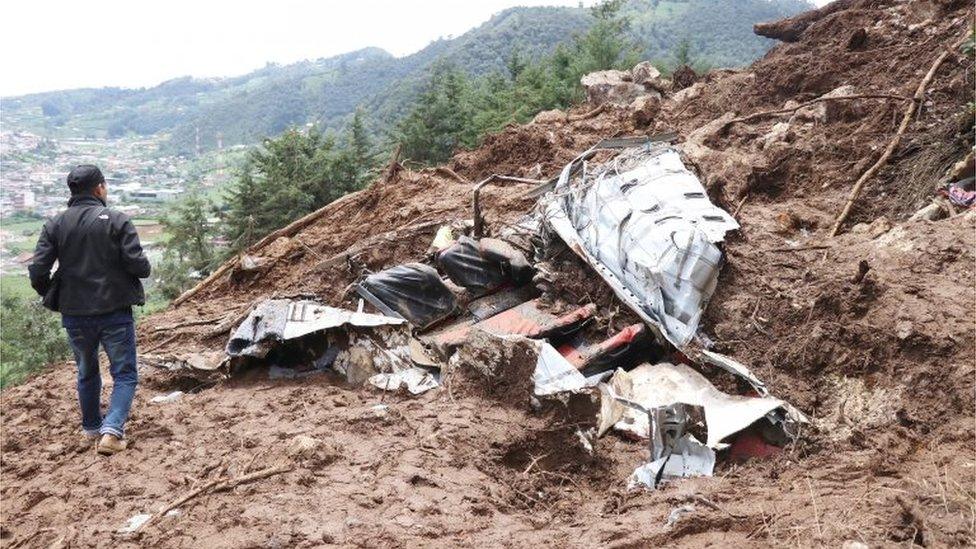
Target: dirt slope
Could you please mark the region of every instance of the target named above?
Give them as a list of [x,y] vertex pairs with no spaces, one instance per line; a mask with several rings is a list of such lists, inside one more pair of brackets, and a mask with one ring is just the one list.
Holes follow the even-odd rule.
[[[848,539],[878,545],[971,546],[976,540],[974,337],[976,237],[972,212],[935,222],[905,220],[925,203],[946,169],[972,149],[973,60],[953,53],[930,84],[918,118],[889,164],[869,183],[841,237],[826,238],[855,178],[878,157],[897,127],[905,102],[896,98],[833,102],[827,111],[779,115],[720,128],[731,118],[809,100],[849,84],[854,92],[909,97],[939,52],[972,29],[973,9],[966,3],[863,0],[810,25],[796,42],[780,45],[746,71],[717,71],[644,113],[613,107],[586,119],[511,127],[451,161],[451,169],[470,182],[494,173],[546,179],[599,138],[675,130],[688,161],[697,167],[714,200],[735,214],[743,228],[726,243],[727,262],[701,328],[720,350],[748,364],[774,391],[814,419],[804,440],[774,460],[720,465],[714,478],[677,481],[654,493],[626,492],[625,479],[647,453],[641,445],[612,434],[600,439],[592,458],[569,450],[567,419],[457,386],[411,398],[350,388],[328,377],[276,382],[259,373],[206,386],[146,367],[129,431],[133,447],[108,460],[77,444],[72,366],[63,365],[3,394],[2,545],[256,547],[343,545],[379,546],[537,544],[551,546],[840,545]],[[311,294],[338,305],[363,265],[373,270],[422,256],[436,227],[400,232],[347,262],[340,254],[361,240],[401,228],[470,217],[470,186],[442,172],[403,170],[331,208],[314,225],[257,253],[271,262],[264,272],[223,278],[180,306],[154,316],[140,329],[141,351],[164,356],[221,348],[227,338],[213,329],[263,296]],[[207,479],[291,463],[292,471],[197,499],[136,535],[115,533],[131,515],[158,510]],[[488,225],[496,231],[534,206],[529,185],[509,184],[486,191]],[[149,397],[175,389],[198,389],[173,404],[148,404]],[[575,261],[561,268],[570,281],[589,276]],[[317,448],[288,452],[302,435],[319,440]],[[202,318],[210,323],[172,327]],[[587,104],[570,114],[592,112]]]

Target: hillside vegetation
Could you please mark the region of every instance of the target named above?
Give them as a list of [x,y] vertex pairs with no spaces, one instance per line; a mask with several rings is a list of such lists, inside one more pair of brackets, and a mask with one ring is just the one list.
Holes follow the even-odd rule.
[[[520,7],[502,11],[480,26],[456,38],[436,40],[417,53],[399,59],[378,48],[369,48],[333,57],[281,66],[273,64],[239,77],[219,79],[176,78],[151,88],[135,89],[103,88],[51,92],[4,99],[4,124],[9,128],[27,129],[51,136],[118,136],[129,132],[142,135],[169,133],[168,153],[189,154],[196,152],[198,139],[201,150],[216,148],[219,139],[225,145],[257,143],[263,137],[280,133],[290,126],[314,123],[325,129],[343,127],[357,106],[366,106],[371,117],[367,125],[375,134],[386,130],[407,113],[434,63],[447,62],[473,77],[505,70],[505,63],[515,49],[531,60],[552,53],[556,46],[585,31],[593,22],[586,8]],[[714,66],[744,66],[766,52],[773,41],[753,35],[750,26],[759,21],[778,19],[811,8],[805,0],[628,0],[622,11],[632,22],[629,33],[641,57],[668,64],[677,45],[687,41],[697,61]]]

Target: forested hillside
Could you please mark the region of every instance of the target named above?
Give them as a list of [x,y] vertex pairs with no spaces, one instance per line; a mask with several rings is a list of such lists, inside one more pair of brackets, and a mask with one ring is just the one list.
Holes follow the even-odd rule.
[[[258,142],[263,136],[276,135],[290,126],[314,123],[325,129],[341,127],[358,105],[368,106],[367,125],[374,133],[392,127],[408,110],[434,63],[443,60],[470,75],[482,75],[503,70],[513,50],[530,59],[551,53],[557,45],[586,30],[592,22],[587,10],[578,8],[519,7],[502,11],[480,26],[456,38],[438,40],[416,53],[399,59],[378,48],[369,48],[337,56],[283,66],[272,64],[244,76],[221,79],[178,78],[148,89],[105,88],[61,91],[4,99],[4,121],[8,128],[23,128],[49,135],[106,135],[170,133],[169,152],[192,155],[199,143],[201,150],[212,149],[221,139],[224,145]],[[755,22],[780,18],[811,8],[805,0],[629,0],[623,10],[631,21],[630,36],[638,46],[639,56],[667,65],[679,43],[688,43],[692,55],[699,63],[712,66],[745,65],[764,53],[773,42],[754,35],[750,28]]]

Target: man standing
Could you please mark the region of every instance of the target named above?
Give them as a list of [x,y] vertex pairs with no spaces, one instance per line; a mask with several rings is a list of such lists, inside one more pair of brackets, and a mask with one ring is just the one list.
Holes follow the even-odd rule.
[[[131,306],[145,304],[144,292],[140,279],[150,276],[150,264],[143,251],[135,228],[126,215],[106,208],[107,188],[101,171],[95,165],[78,165],[68,174],[67,181],[71,194],[67,210],[46,222],[41,232],[29,270],[32,287],[44,298],[44,306],[60,312],[78,368],[77,387],[84,433],[91,441],[101,436],[97,448],[99,453],[110,455],[125,449],[124,429],[138,381],[134,324]],[[107,412],[103,417],[100,404],[101,380],[98,359],[99,343],[109,358],[113,387]],[[51,277],[51,270],[56,260],[60,266]]]

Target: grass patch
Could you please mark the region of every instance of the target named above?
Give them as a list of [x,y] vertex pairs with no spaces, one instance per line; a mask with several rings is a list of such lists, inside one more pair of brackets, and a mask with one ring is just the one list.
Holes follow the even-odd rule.
[[30,285],[30,279],[25,275],[21,275],[7,274],[5,275],[0,275],[0,296],[12,296],[26,299],[38,297],[34,290]]

